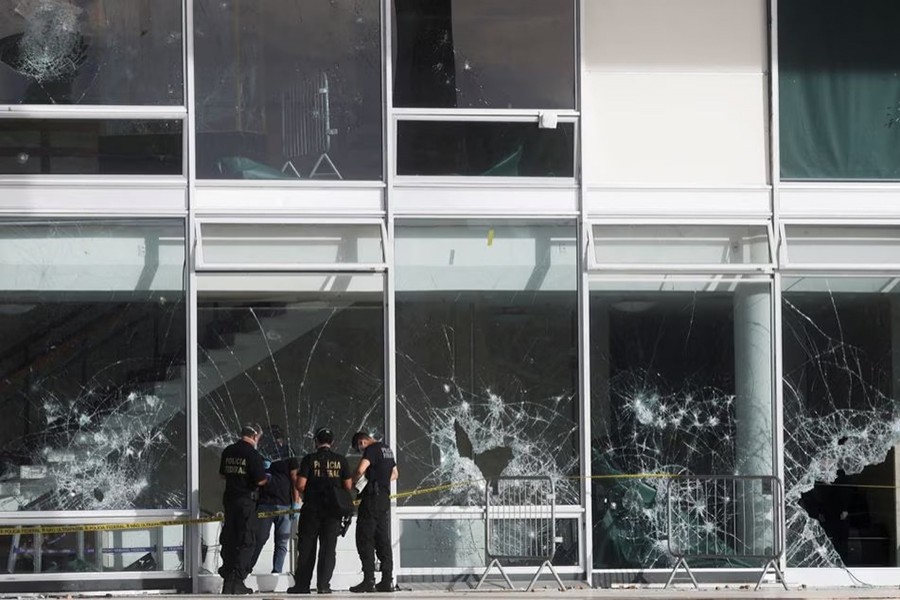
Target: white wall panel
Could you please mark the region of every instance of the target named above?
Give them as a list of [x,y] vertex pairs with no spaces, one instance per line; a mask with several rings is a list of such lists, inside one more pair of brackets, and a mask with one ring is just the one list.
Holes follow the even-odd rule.
[[379,215],[384,212],[384,187],[380,184],[359,185],[354,183],[325,186],[288,186],[256,181],[249,184],[200,182],[194,192],[192,206],[198,215],[233,213],[272,214],[285,213],[298,214],[362,214]]
[[766,5],[765,0],[587,0],[584,22],[585,31],[584,179],[587,185],[733,186],[764,185],[768,182],[768,106]]
[[586,108],[584,139],[584,178],[588,185],[599,183],[663,183],[681,185],[764,185],[767,181],[767,120],[766,77],[760,73],[589,73],[586,84],[589,97]]
[[766,27],[766,2],[762,0],[586,0],[584,20],[587,28],[584,53],[588,70],[640,71],[761,72],[766,70],[767,56]]

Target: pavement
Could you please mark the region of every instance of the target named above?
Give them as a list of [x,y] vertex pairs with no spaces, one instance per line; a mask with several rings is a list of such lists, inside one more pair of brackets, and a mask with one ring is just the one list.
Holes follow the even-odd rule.
[[[558,600],[583,600],[603,598],[614,598],[618,600],[659,600],[663,599],[680,600],[757,600],[765,598],[781,598],[821,600],[868,599],[900,598],[900,587],[791,588],[788,592],[779,586],[765,586],[754,592],[751,586],[704,585],[698,590],[688,586],[676,586],[667,590],[660,587],[626,587],[607,589],[593,589],[578,584],[563,592],[555,588],[538,587],[531,592],[509,590],[496,587],[483,588],[477,591],[464,586],[459,586],[449,592],[446,584],[425,584],[412,586],[407,590],[393,593],[353,594],[346,591],[337,591],[328,598],[348,598],[378,600],[387,598],[437,600],[450,599],[481,600],[535,600],[539,598]],[[185,600],[189,599],[214,600],[235,597],[215,594],[179,595],[152,593],[121,592],[112,594],[102,593],[67,594],[61,593],[10,596],[0,593],[0,598],[52,598],[62,600],[88,599],[100,597],[135,600]],[[242,596],[251,599],[280,600],[293,600],[316,597],[316,595],[289,595],[282,592],[269,592]]]

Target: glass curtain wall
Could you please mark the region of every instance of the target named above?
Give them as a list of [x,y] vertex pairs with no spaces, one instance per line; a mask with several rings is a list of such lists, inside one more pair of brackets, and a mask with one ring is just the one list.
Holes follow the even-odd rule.
[[[399,491],[423,493],[400,500],[400,506],[451,507],[479,507],[484,501],[485,481],[499,476],[546,475],[555,479],[558,504],[579,504],[579,422],[577,338],[577,255],[574,222],[544,222],[422,221],[401,221],[395,226],[398,460],[402,470]],[[402,521],[401,547],[411,566],[454,567],[483,565],[484,534],[478,513],[473,521]],[[557,561],[577,561],[578,540],[573,529],[562,527],[564,539]],[[423,491],[436,486],[442,487],[431,494]]]
[[[769,280],[719,276],[687,278],[662,276],[639,279],[594,279],[590,285],[592,475],[599,477],[593,483],[594,569],[633,569],[662,568],[670,563],[667,551],[667,475],[773,475],[772,332],[771,284]],[[723,553],[749,542],[724,529],[718,532]],[[710,527],[722,523],[710,514]],[[735,561],[731,566],[753,566]],[[771,514],[766,528],[771,532]]]
[[[186,344],[184,224],[182,220],[73,220],[0,222],[0,373],[0,401],[7,416],[0,439],[0,511],[22,515],[64,510],[68,516],[93,512],[186,508]],[[110,568],[145,570],[176,567],[156,550],[144,552],[156,532],[139,541],[137,532],[122,533],[98,541],[87,534],[0,537],[0,554],[8,555],[7,572],[83,571]],[[165,546],[181,545],[180,527],[177,534],[166,535]],[[120,554],[114,561],[101,547]]]

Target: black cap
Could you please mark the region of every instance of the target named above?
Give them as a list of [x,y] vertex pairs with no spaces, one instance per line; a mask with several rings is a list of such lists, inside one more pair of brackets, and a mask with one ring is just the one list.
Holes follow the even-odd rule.
[[333,443],[334,439],[334,434],[330,429],[326,428],[319,428],[315,433],[314,438],[317,443],[322,444],[329,444]]
[[243,437],[254,437],[262,433],[262,428],[259,424],[255,423],[249,424],[244,424],[241,429],[240,435]]

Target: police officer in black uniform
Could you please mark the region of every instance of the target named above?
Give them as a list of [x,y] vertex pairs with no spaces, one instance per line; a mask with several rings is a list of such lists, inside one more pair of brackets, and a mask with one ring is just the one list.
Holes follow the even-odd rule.
[[314,566],[316,562],[316,547],[318,542],[317,593],[322,594],[331,594],[330,581],[335,567],[337,538],[341,527],[342,514],[337,502],[336,489],[341,488],[349,492],[351,488],[351,473],[347,459],[330,448],[334,438],[332,431],[322,427],[315,434],[316,451],[303,457],[297,472],[296,486],[302,498],[302,505],[299,524],[297,565],[294,577],[295,584],[286,592],[296,594],[308,594]]
[[[357,515],[356,542],[364,577],[361,583],[350,588],[350,592],[394,592],[391,537],[390,496],[390,483],[398,478],[398,470],[392,449],[382,442],[378,442],[366,432],[357,432],[352,439],[353,448],[362,455],[353,477],[354,484],[365,476],[366,484],[360,495],[361,501]],[[374,578],[376,553],[381,566],[382,580],[376,585]]]
[[255,449],[262,435],[262,429],[256,424],[243,426],[240,433],[241,439],[225,448],[221,456],[219,473],[225,480],[225,489],[223,497],[224,519],[220,537],[220,542],[222,565],[218,572],[224,579],[222,594],[251,594],[253,590],[244,585],[243,581],[251,572],[258,523],[257,506],[259,487],[265,485],[267,481],[263,458]]

